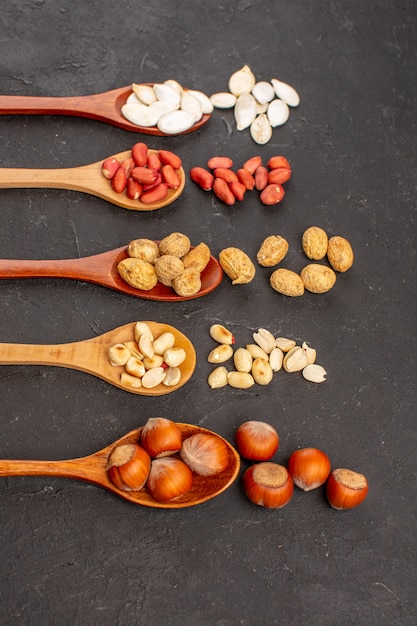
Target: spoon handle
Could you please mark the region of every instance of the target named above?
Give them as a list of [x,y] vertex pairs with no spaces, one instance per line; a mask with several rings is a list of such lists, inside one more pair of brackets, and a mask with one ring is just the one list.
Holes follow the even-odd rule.
[[[25,278],[35,278],[39,277],[52,278],[66,278],[79,280],[83,280],[106,286],[113,285],[114,281],[111,276],[112,272],[112,266],[110,262],[106,262],[106,253],[97,255],[72,259],[50,260],[0,259],[0,279]],[[114,258],[112,250],[109,255],[110,261]],[[124,252],[125,247],[119,249]]]
[[[84,96],[57,96],[53,97],[47,96],[30,96],[0,95],[0,115],[11,114],[48,114],[65,115],[91,118],[96,119],[105,119],[106,103],[107,99],[101,94],[95,94]],[[114,90],[114,97],[109,99],[109,101],[114,100],[120,90]],[[102,106],[102,110],[100,115],[100,106]],[[107,92],[110,96],[113,92]]]
[[40,345],[32,344],[6,343],[0,343],[0,365],[43,365],[67,367],[96,374],[96,369],[93,365],[100,366],[102,356],[99,350],[89,350],[88,346],[93,344],[94,339],[84,341],[62,344],[44,344]]
[[102,182],[102,174],[90,165],[76,167],[66,168],[34,169],[30,168],[0,168],[0,188],[48,188],[67,189],[90,193],[97,187],[97,184]]
[[96,484],[102,485],[108,456],[108,450],[105,454],[99,452],[91,456],[74,459],[54,461],[42,460],[0,460],[0,476],[4,477],[9,476],[51,476],[82,480]]

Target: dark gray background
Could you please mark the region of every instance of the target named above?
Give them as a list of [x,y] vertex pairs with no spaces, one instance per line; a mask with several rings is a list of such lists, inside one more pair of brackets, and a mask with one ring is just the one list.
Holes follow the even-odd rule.
[[[113,249],[141,236],[158,239],[176,230],[188,233],[193,243],[206,240],[215,255],[229,244],[243,248],[253,259],[264,236],[281,233],[289,241],[290,251],[283,265],[299,271],[305,263],[300,244],[303,230],[313,224],[349,238],[357,255],[354,266],[327,295],[287,299],[268,287],[269,270],[260,269],[250,285],[232,287],[227,277],[210,296],[180,304],[146,302],[86,283],[51,279],[5,280],[0,285],[0,337],[2,342],[61,343],[85,339],[140,318],[170,323],[186,333],[196,346],[198,361],[192,380],[175,394],[150,399],[123,392],[87,374],[59,368],[32,366],[0,366],[1,458],[61,459],[90,454],[155,415],[206,426],[233,441],[235,429],[244,419],[262,419],[276,425],[282,441],[276,460],[284,463],[296,447],[317,446],[328,452],[334,467],[346,466],[366,474],[371,488],[365,504],[349,512],[332,511],[320,490],[306,494],[297,490],[291,503],[283,510],[269,511],[249,504],[237,483],[217,499],[190,509],[166,511],[137,507],[93,486],[63,479],[31,478],[2,479],[0,517],[2,620],[3,625],[180,625],[184,626],[331,625],[410,625],[416,623],[415,578],[416,500],[415,372],[416,16],[413,0],[266,1],[178,2],[43,0],[3,2],[0,17],[0,93],[22,95],[84,95],[140,82],[172,79],[209,93],[226,89],[229,75],[247,62],[259,80],[276,77],[297,87],[302,102],[267,146],[256,146],[247,132],[237,133],[231,112],[216,110],[209,124],[199,132],[176,138],[148,138],[86,119],[33,116],[0,116],[0,163],[2,167],[70,167],[100,160],[144,138],[151,147],[172,149],[181,155],[186,171],[216,154],[228,154],[238,166],[251,156],[284,154],[294,169],[283,204],[264,208],[254,193],[230,209],[189,182],[177,203],[153,213],[133,213],[82,193],[56,190],[0,190],[1,257],[6,258],[74,258]],[[234,331],[238,345],[244,345],[259,326],[313,345],[329,377],[321,387],[281,372],[267,388],[209,390],[206,380],[211,368],[205,359],[213,344],[207,331],[217,321]]]

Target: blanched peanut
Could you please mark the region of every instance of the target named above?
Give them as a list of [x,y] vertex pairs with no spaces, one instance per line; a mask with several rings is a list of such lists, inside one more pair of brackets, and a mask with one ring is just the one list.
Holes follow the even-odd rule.
[[166,370],[166,375],[162,383],[166,386],[174,386],[178,384],[180,382],[181,378],[181,370],[177,367],[168,367]]
[[284,355],[283,351],[279,348],[275,347],[271,352],[269,356],[269,363],[273,372],[275,372],[279,371],[282,367]]
[[145,373],[145,366],[142,360],[132,356],[127,362],[125,366],[127,374],[141,378]]
[[166,350],[173,347],[175,343],[175,338],[174,334],[168,331],[163,333],[153,341],[153,345],[154,353],[158,355],[163,355]]
[[227,369],[223,366],[219,366],[213,370],[210,374],[208,378],[208,384],[212,389],[217,388],[225,387],[228,383],[228,373]]
[[144,357],[143,361],[143,365],[145,370],[149,370],[156,367],[161,367],[164,361],[162,356],[160,355],[155,354],[151,357]]
[[300,346],[295,346],[285,355],[283,363],[284,369],[288,372],[294,372],[301,371],[307,364],[307,358],[305,353]]
[[221,344],[232,345],[234,342],[234,337],[232,333],[226,328],[220,324],[213,324],[210,328],[210,336],[216,341]]
[[136,376],[133,376],[125,372],[123,372],[120,377],[120,381],[123,386],[131,388],[140,388],[142,385],[142,380]]
[[222,363],[230,359],[233,355],[233,349],[230,345],[222,344],[211,351],[208,356],[208,362],[213,363]]
[[116,366],[125,365],[131,356],[129,349],[123,344],[119,343],[114,345],[109,348],[108,354],[111,365]]
[[244,372],[232,371],[228,373],[228,384],[232,387],[242,389],[246,389],[251,387],[256,383],[253,377],[250,373]]
[[166,375],[165,369],[161,367],[159,367],[148,370],[142,378],[142,386],[146,388],[152,388],[163,382]]
[[263,328],[260,328],[257,333],[253,333],[253,337],[254,340],[268,355],[272,350],[276,346],[275,339],[271,332]]
[[268,361],[264,359],[258,358],[253,361],[252,370],[251,370],[254,381],[258,384],[262,385],[266,385],[270,383],[273,377],[273,371]]
[[263,358],[268,361],[268,355],[261,347],[256,344],[248,344],[247,343],[246,348],[250,353],[254,359],[257,358]]
[[163,359],[166,364],[171,367],[176,367],[180,365],[184,361],[186,357],[186,351],[182,348],[170,348],[165,351],[163,355]]
[[138,344],[139,349],[141,353],[144,357],[149,357],[149,358],[153,357],[154,353],[153,343],[149,336],[146,334],[144,334],[140,336]]
[[236,370],[240,372],[250,372],[252,367],[253,359],[251,353],[247,349],[243,348],[238,348],[234,354],[234,362]]
[[152,342],[154,340],[153,335],[150,327],[146,322],[142,322],[140,321],[135,324],[134,331],[134,337],[136,342],[139,343],[139,340],[141,336],[145,334],[149,337]]

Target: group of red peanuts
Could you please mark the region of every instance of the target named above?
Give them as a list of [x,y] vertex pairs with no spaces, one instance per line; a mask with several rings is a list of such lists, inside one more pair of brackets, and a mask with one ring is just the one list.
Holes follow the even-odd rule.
[[236,172],[232,169],[233,161],[229,157],[221,156],[216,156],[209,159],[207,163],[207,169],[202,167],[193,167],[190,171],[190,178],[205,191],[213,191],[217,198],[227,205],[234,205],[236,201],[242,201],[246,192],[255,189],[260,192],[260,201],[266,205],[275,205],[283,200],[285,193],[283,184],[291,178],[291,167],[287,159],[283,156],[272,156],[264,167],[261,156],[255,156],[247,160]]
[[150,204],[161,201],[167,196],[169,189],[178,189],[181,184],[181,178],[178,172],[182,165],[181,158],[173,152],[166,150],[150,151],[145,143],[139,142],[131,148],[131,156],[120,162],[116,157],[109,157],[102,164],[102,172],[105,178],[110,179],[113,190],[117,193],[125,193],[131,200],[139,200],[144,204]]

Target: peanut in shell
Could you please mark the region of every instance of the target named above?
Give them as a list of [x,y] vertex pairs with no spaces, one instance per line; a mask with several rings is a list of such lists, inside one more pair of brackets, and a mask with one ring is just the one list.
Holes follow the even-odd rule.
[[287,296],[296,297],[302,296],[304,293],[304,284],[300,276],[294,271],[283,268],[279,268],[272,273],[270,277],[270,286],[277,292]]
[[230,247],[222,250],[219,255],[219,261],[222,268],[227,275],[232,281],[232,285],[249,283],[254,277],[256,272],[256,268],[246,253],[240,249],[235,247]]
[[336,281],[336,274],[332,269],[324,265],[314,263],[306,266],[301,272],[301,278],[304,284],[305,289],[313,293],[324,293],[330,290],[334,285]]

